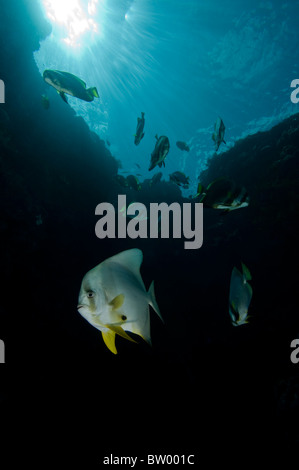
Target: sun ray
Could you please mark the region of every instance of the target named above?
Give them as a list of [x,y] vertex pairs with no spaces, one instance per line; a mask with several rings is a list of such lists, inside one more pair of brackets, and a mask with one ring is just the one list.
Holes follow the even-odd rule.
[[97,13],[97,7],[100,0],[89,0],[87,3],[80,0],[41,0],[47,16],[56,30],[60,29],[60,37],[61,41],[70,46],[76,47],[81,45],[80,40],[86,32],[99,34],[99,25],[94,19]]

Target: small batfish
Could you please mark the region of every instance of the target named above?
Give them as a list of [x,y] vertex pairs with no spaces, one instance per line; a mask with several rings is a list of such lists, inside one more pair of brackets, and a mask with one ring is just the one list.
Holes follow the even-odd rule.
[[232,272],[230,284],[229,303],[229,312],[233,326],[239,326],[248,323],[248,311],[252,296],[252,286],[247,282],[251,280],[251,275],[248,268],[242,263],[242,274],[235,266]]

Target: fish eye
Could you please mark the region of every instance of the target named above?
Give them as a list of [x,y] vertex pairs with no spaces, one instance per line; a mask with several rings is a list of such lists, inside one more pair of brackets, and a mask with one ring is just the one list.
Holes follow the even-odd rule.
[[87,292],[87,297],[89,298],[93,298],[94,296],[94,292],[90,290],[90,291]]
[[124,322],[127,318],[125,315],[122,315],[121,318]]

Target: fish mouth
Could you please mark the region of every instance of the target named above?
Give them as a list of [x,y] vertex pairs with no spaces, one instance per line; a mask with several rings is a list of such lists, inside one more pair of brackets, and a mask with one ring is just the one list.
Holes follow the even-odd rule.
[[84,307],[84,305],[80,304],[76,306],[78,307],[77,308],[78,310]]

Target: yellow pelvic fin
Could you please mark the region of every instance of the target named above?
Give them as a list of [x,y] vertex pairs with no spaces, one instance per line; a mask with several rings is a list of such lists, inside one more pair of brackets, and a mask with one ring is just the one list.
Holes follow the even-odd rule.
[[128,340],[136,343],[136,341],[129,336],[123,329],[121,326],[110,324],[106,324],[108,325],[104,325],[108,328],[115,334],[115,333],[124,338]]
[[116,310],[118,309],[123,305],[124,301],[124,296],[123,294],[119,294],[119,295],[115,297],[112,301],[109,302],[109,305],[113,308],[111,309]]
[[117,351],[115,345],[115,332],[114,332],[110,330],[106,331],[102,331],[102,335],[104,342],[107,347],[113,354],[117,354]]

